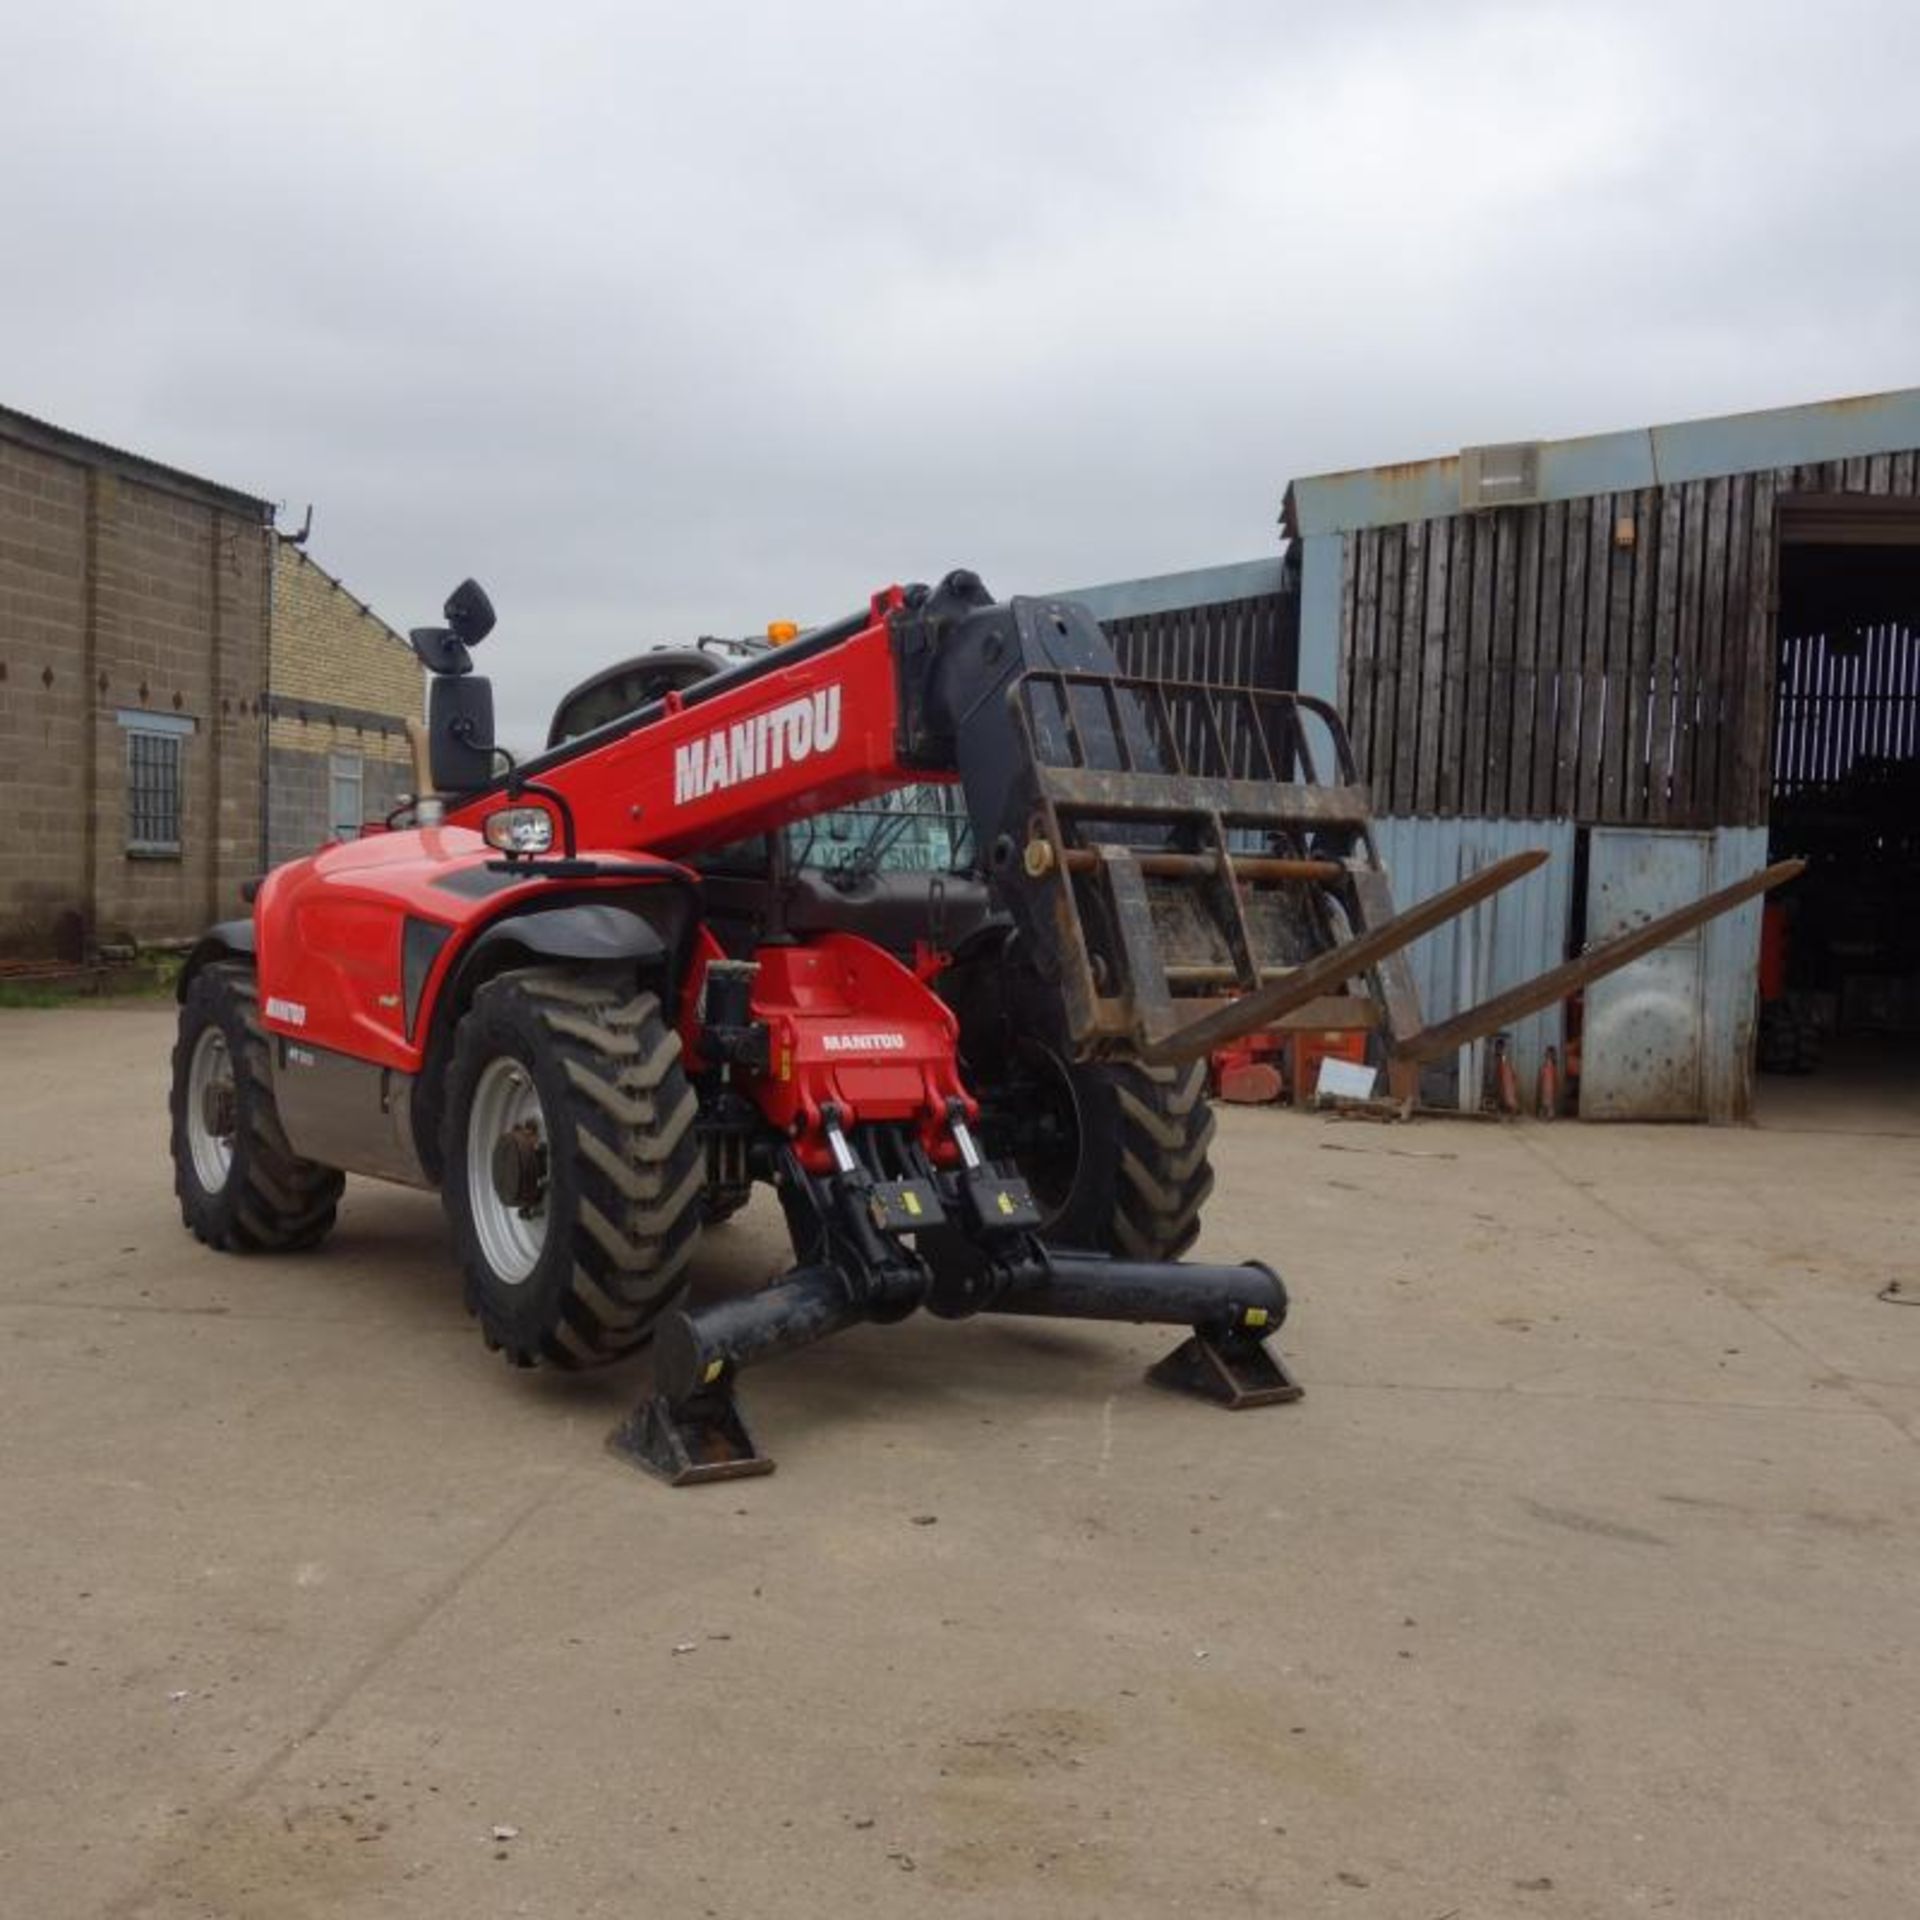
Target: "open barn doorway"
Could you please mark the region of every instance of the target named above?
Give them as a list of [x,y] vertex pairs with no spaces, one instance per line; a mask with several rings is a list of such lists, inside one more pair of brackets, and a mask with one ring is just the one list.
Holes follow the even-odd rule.
[[1776,670],[1770,805],[1770,858],[1805,857],[1807,873],[1767,905],[1762,932],[1759,1119],[1848,1130],[1920,1132],[1920,502],[1871,495],[1787,495],[1781,503]]

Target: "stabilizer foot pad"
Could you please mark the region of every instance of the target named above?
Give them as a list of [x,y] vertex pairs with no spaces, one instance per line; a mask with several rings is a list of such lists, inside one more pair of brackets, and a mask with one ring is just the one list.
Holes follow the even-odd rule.
[[649,1395],[607,1438],[608,1451],[673,1486],[772,1473],[776,1462],[759,1451],[730,1392],[700,1394],[676,1407],[661,1394]]
[[1296,1401],[1305,1391],[1265,1342],[1242,1335],[1216,1336],[1198,1330],[1171,1353],[1148,1370],[1147,1379],[1160,1386],[1208,1400],[1231,1410]]

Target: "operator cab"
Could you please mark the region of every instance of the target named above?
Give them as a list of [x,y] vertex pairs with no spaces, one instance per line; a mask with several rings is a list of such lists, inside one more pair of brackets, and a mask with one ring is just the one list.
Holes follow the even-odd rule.
[[636,657],[595,674],[568,692],[558,705],[545,742],[549,749],[594,731],[640,710],[669,692],[679,693],[729,667],[748,652],[760,650],[752,643],[704,639],[694,648],[663,648]]
[[[856,932],[905,957],[929,931],[963,934],[976,928],[988,913],[984,886],[972,874],[971,830],[956,787],[932,783],[892,791],[867,802],[802,819],[775,836],[757,835],[696,853],[688,861],[704,875],[709,916],[731,949],[749,952],[775,927],[795,935],[838,928]],[[558,704],[546,739],[549,750],[618,722],[672,693],[681,693],[776,644],[777,640],[702,638],[694,648],[661,648],[602,670],[570,690]]]

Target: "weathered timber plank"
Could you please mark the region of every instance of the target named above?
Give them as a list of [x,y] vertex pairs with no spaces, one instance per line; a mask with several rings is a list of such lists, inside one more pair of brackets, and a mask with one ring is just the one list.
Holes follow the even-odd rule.
[[1505,817],[1508,812],[1507,784],[1513,749],[1517,606],[1517,562],[1519,523],[1530,511],[1522,508],[1507,508],[1497,511],[1491,612],[1492,624],[1488,655],[1488,706],[1485,780],[1480,811],[1491,817]]
[[1630,518],[1635,533],[1627,556],[1628,615],[1620,659],[1613,671],[1614,683],[1620,689],[1619,722],[1611,752],[1620,768],[1616,819],[1641,824],[1647,819],[1647,743],[1651,672],[1652,618],[1657,552],[1656,496],[1649,490],[1637,490],[1616,513],[1616,519]]
[[1576,809],[1579,819],[1590,821],[1600,816],[1602,799],[1601,754],[1607,711],[1606,675],[1612,504],[1611,496],[1601,495],[1589,500],[1585,533],[1586,561],[1586,604],[1582,649],[1582,700]]
[[1358,535],[1349,533],[1342,539],[1340,661],[1337,703],[1350,725],[1353,708],[1354,655],[1357,642],[1357,567]]
[[1729,480],[1726,607],[1720,672],[1722,729],[1715,825],[1744,823],[1746,816],[1742,785],[1746,769],[1744,734],[1752,669],[1750,654],[1752,474],[1735,474]]
[[1471,816],[1484,815],[1486,786],[1495,564],[1498,544],[1498,529],[1495,520],[1481,515],[1476,519],[1470,619],[1468,637],[1466,734],[1461,771],[1461,813]]
[[1647,748],[1648,801],[1646,818],[1655,823],[1667,822],[1672,801],[1671,767],[1674,743],[1675,677],[1676,640],[1679,620],[1679,573],[1683,523],[1681,487],[1672,484],[1660,490],[1659,501],[1650,698],[1651,708]]
[[1586,528],[1588,503],[1574,499],[1567,501],[1567,584],[1561,588],[1561,685],[1567,709],[1553,755],[1557,796],[1569,818],[1580,818],[1580,736],[1586,725]]
[[1449,611],[1449,560],[1454,520],[1437,519],[1427,524],[1426,540],[1427,577],[1424,594],[1424,615],[1419,684],[1421,713],[1414,812],[1431,816],[1438,811],[1439,763],[1444,720],[1445,674]]
[[1703,561],[1704,584],[1698,658],[1698,713],[1694,790],[1694,815],[1700,824],[1714,824],[1719,818],[1721,747],[1724,735],[1722,664],[1727,608],[1729,521],[1732,480],[1722,477],[1706,481],[1706,537]]
[[1378,617],[1372,746],[1373,772],[1369,779],[1378,807],[1387,808],[1399,743],[1395,731],[1401,658],[1400,616],[1404,554],[1404,527],[1397,525],[1381,529],[1379,560]]
[[1463,514],[1452,518],[1452,555],[1450,565],[1447,644],[1445,650],[1445,711],[1441,753],[1437,812],[1444,817],[1464,812],[1462,766],[1464,760],[1468,693],[1472,579],[1478,534],[1474,518]]
[[1766,822],[1769,784],[1769,747],[1777,657],[1776,530],[1773,474],[1764,471],[1752,474],[1747,555],[1747,600],[1743,667],[1739,679],[1739,729],[1736,740],[1739,824],[1758,825]]
[[[1601,813],[1608,822],[1622,822],[1638,818],[1625,799],[1625,774],[1634,696],[1632,657],[1637,542],[1623,546],[1609,528],[1609,582],[1606,667],[1607,695],[1601,766]],[[1613,496],[1613,525],[1637,515],[1636,495],[1626,493]]]
[[1513,640],[1513,682],[1510,759],[1507,782],[1507,813],[1521,819],[1530,814],[1532,770],[1538,746],[1539,683],[1538,658],[1541,551],[1546,507],[1538,506],[1523,511],[1519,533],[1518,571]]
[[1564,575],[1565,502],[1555,501],[1541,509],[1538,589],[1535,601],[1535,650],[1534,738],[1532,746],[1527,811],[1529,817],[1546,818],[1558,811],[1555,800],[1559,730],[1564,695],[1560,663],[1562,582]]
[[1671,754],[1672,772],[1668,819],[1670,824],[1695,824],[1696,766],[1700,732],[1700,632],[1705,573],[1706,483],[1694,480],[1672,490],[1679,498],[1678,604],[1674,670],[1674,735]]
[[1348,724],[1356,763],[1362,783],[1373,784],[1372,727],[1373,692],[1377,678],[1379,553],[1380,531],[1370,527],[1348,536],[1359,548],[1356,560],[1356,613],[1352,693],[1349,702]]
[[1424,717],[1421,710],[1427,522],[1414,522],[1404,529],[1398,648],[1397,706],[1393,724],[1395,743],[1391,811],[1402,818],[1413,813],[1418,780],[1418,745]]

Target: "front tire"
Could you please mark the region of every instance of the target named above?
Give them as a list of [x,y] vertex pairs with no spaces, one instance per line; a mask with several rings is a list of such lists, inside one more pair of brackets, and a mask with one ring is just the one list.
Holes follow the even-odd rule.
[[191,981],[182,1005],[173,1062],[170,1108],[175,1187],[185,1225],[209,1247],[232,1252],[283,1251],[314,1246],[334,1224],[344,1175],[294,1153],[274,1105],[269,1040],[259,1021],[254,973],[242,963],[220,962],[206,966]]
[[654,1319],[682,1293],[704,1210],[705,1157],[695,1126],[697,1103],[657,997],[577,970],[532,967],[503,974],[481,988],[458,1030],[447,1083],[442,1190],[465,1278],[466,1299],[488,1343],[517,1364],[579,1368],[614,1361],[643,1344]]

